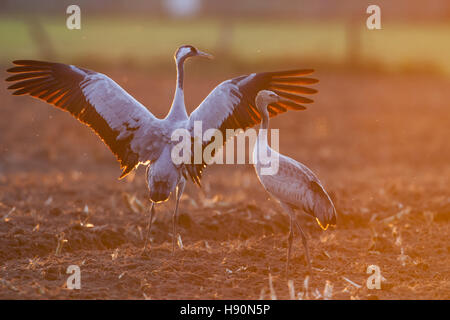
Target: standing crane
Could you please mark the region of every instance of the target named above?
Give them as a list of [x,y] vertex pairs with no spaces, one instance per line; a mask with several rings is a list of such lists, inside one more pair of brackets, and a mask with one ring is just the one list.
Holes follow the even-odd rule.
[[[190,179],[199,186],[203,170],[206,166],[206,161],[175,164],[171,157],[171,151],[176,142],[171,139],[172,133],[177,129],[184,128],[195,138],[194,122],[201,124],[203,132],[209,129],[220,130],[224,137],[227,129],[245,129],[258,124],[261,120],[260,112],[254,105],[256,94],[261,90],[269,88],[290,101],[276,103],[269,107],[269,114],[273,116],[291,110],[302,110],[302,105],[313,101],[300,95],[313,89],[302,86],[316,81],[302,76],[312,72],[312,70],[294,70],[275,72],[254,73],[227,80],[218,85],[189,116],[186,111],[183,88],[184,76],[184,64],[187,59],[193,57],[201,57],[212,58],[210,54],[201,51],[190,45],[183,45],[177,49],[174,56],[177,73],[176,87],[172,104],[167,116],[163,119],[157,118],[144,106],[106,75],[90,70],[67,64],[29,60],[19,60],[13,61],[14,66],[6,71],[14,74],[5,80],[14,83],[7,88],[13,90],[13,95],[31,95],[69,113],[81,122],[89,126],[113,152],[123,169],[120,180],[141,164],[147,165],[146,176],[151,204],[149,222],[144,250],[146,246],[155,210],[155,204],[167,201],[171,194],[175,192],[176,204],[172,217],[173,228],[172,237],[172,252],[174,252],[179,202],[186,183],[186,179]],[[212,140],[201,139],[201,144],[204,149]]]
[[[281,206],[290,216],[290,229],[288,239],[288,245],[286,271],[286,276],[288,274],[292,245],[294,237],[294,224],[302,238],[306,258],[310,274],[312,271],[310,257],[305,234],[301,227],[297,222],[295,216],[295,210],[301,210],[314,217],[322,229],[326,230],[328,226],[336,224],[336,211],[332,201],[317,177],[309,168],[293,159],[278,153],[269,147],[267,139],[267,132],[269,125],[269,115],[268,108],[274,104],[284,103],[285,99],[274,92],[267,90],[262,90],[257,94],[255,104],[262,116],[262,121],[253,153],[253,163],[258,177],[265,190],[275,199],[279,202]],[[275,166],[273,161],[277,161]]]

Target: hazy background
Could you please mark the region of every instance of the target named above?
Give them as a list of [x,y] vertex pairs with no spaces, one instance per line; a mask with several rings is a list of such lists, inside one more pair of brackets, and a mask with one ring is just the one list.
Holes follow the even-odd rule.
[[[189,113],[221,81],[247,73],[296,68],[314,68],[318,91],[307,111],[286,113],[271,119],[270,126],[280,130],[280,151],[314,170],[337,206],[338,226],[323,232],[313,219],[302,219],[308,236],[315,274],[310,280],[310,289],[322,291],[328,280],[333,286],[333,299],[449,299],[450,171],[450,56],[450,1],[273,0],[133,1],[0,1],[0,77],[4,79],[13,59],[39,59],[70,63],[107,74],[160,118],[166,115],[175,89],[174,52],[179,45],[191,44],[216,56],[216,60],[192,59],[186,63],[184,92]],[[270,272],[278,298],[290,298],[284,271],[289,218],[266,194],[251,165],[212,165],[206,169],[201,189],[189,182],[181,199],[179,229],[185,249],[170,255],[173,199],[158,206],[151,238],[152,258],[141,257],[149,202],[143,166],[119,182],[120,169],[116,159],[99,138],[69,114],[34,98],[12,96],[2,81],[0,97],[0,298],[169,299],[249,299],[268,298],[268,276]],[[296,291],[302,290],[307,271],[300,241],[296,241],[291,274]],[[369,290],[365,287],[368,265],[378,265],[387,281],[382,290]],[[82,290],[65,290],[66,268],[72,264],[82,265]],[[366,29],[366,8],[372,4],[380,5],[382,30]],[[66,29],[66,7],[77,3],[81,9],[81,30]],[[59,239],[67,240],[60,255],[55,255]],[[349,284],[343,277],[361,285],[361,289]]]
[[[291,61],[312,61],[317,64],[340,66],[355,65],[390,71],[423,71],[450,74],[450,2],[445,0],[418,1],[398,0],[394,1],[328,0],[307,1],[299,0],[228,0],[190,0],[84,1],[49,1],[1,0],[0,5],[0,62],[21,58],[48,59],[70,62],[86,61],[144,67],[151,67],[172,64],[171,56],[177,46],[188,43],[210,51],[219,58],[215,65],[228,64],[267,64],[274,62],[287,65]],[[366,9],[371,3],[381,6],[382,30],[367,30],[366,25]],[[81,30],[67,30],[65,21],[68,16],[65,12],[69,4],[78,4],[81,9]]]

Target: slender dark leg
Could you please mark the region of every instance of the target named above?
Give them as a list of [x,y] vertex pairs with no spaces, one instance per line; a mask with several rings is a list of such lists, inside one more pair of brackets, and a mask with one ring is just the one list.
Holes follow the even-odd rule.
[[286,264],[286,278],[288,278],[289,274],[289,267],[292,250],[292,246],[294,238],[294,229],[295,217],[295,213],[292,208],[288,205],[284,203],[280,202],[282,208],[289,214],[290,220],[290,229],[288,237],[287,261]]
[[182,178],[176,188],[176,204],[175,209],[173,215],[173,222],[172,243],[172,254],[174,254],[175,250],[175,243],[177,235],[177,225],[178,215],[179,201],[183,193],[185,185],[185,181],[186,182],[184,178]]
[[144,246],[143,251],[143,253],[145,253],[147,245],[147,244],[149,237],[152,225],[152,223],[155,211],[155,204],[152,200],[151,204],[150,213],[151,211],[150,216],[148,224],[147,229]]
[[287,254],[286,273],[286,278],[288,278],[289,272],[289,268],[290,260],[292,249],[292,245],[294,237],[294,218],[293,214],[290,214],[290,229],[288,239],[288,249]]
[[307,240],[306,236],[304,232],[296,220],[295,211],[288,205],[280,202],[283,209],[289,213],[290,219],[290,231],[288,239],[288,251],[287,256],[286,275],[288,278],[288,270],[289,266],[293,240],[294,238],[294,234],[293,229],[295,225],[299,234],[300,234],[302,238],[302,242],[305,250],[305,256],[307,261],[308,269],[309,273],[312,274],[312,270],[310,258],[309,251],[307,244]]
[[304,232],[296,220],[295,222],[295,226],[296,224],[297,229],[300,234],[302,238],[302,242],[305,250],[305,254],[308,265],[309,273],[312,274],[312,268],[311,263],[308,246],[307,245],[307,240],[306,236]]

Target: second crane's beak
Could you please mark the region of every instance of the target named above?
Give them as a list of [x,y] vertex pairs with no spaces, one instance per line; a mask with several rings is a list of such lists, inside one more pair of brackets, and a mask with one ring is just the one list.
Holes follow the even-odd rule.
[[282,98],[281,98],[280,97],[279,102],[286,103],[290,103],[293,102],[288,99]]
[[197,50],[197,56],[206,58],[211,59],[215,58],[214,57],[214,56],[205,52],[203,52],[199,50]]
[[282,97],[278,95],[277,94],[278,100],[278,102],[286,103],[290,103],[291,101],[288,99]]

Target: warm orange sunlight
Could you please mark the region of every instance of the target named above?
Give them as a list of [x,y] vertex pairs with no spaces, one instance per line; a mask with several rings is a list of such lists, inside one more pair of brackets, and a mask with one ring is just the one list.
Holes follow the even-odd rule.
[[450,300],[450,103],[450,2],[446,0],[420,1],[298,0],[198,0],[76,1],[2,1],[0,5],[0,64],[2,78],[0,92],[0,299],[29,300],[33,299],[250,300],[245,309],[188,303],[173,308],[167,319],[200,316],[208,318],[230,315],[279,315],[268,300]]

